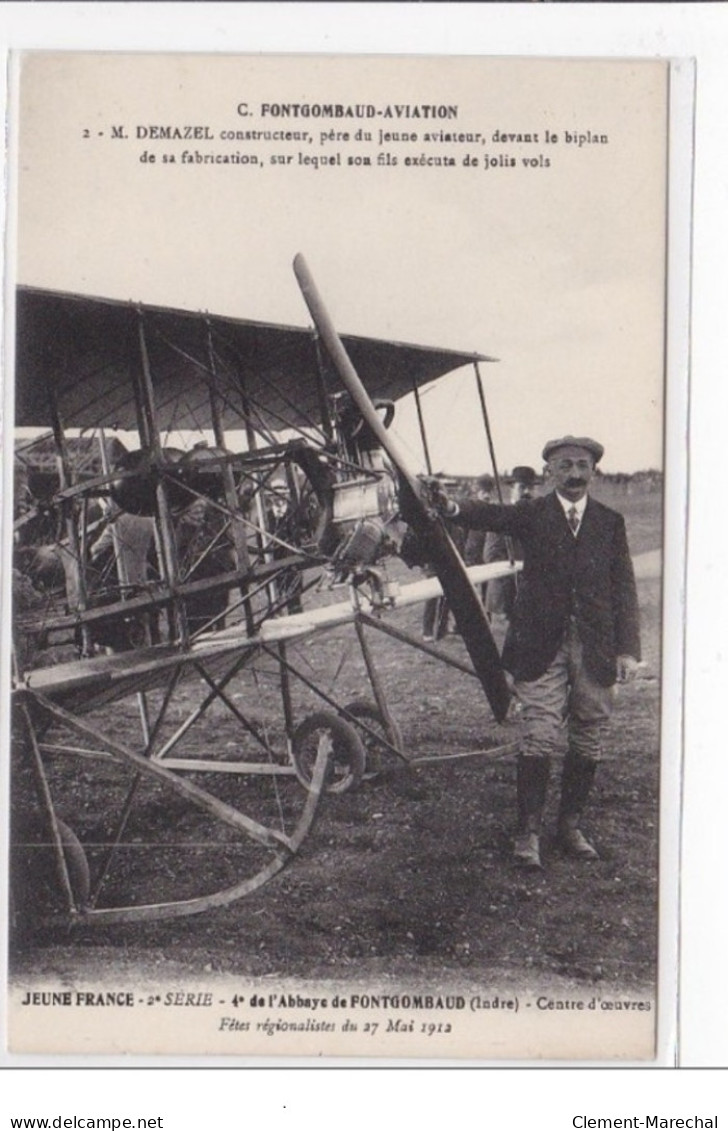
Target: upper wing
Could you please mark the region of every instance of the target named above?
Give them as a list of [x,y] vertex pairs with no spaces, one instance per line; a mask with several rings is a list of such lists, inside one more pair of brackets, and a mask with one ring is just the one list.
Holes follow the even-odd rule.
[[[55,397],[64,426],[76,428],[103,427],[136,430],[138,426],[135,386],[147,371],[153,385],[157,427],[163,432],[209,427],[211,395],[213,389],[224,429],[240,428],[244,418],[260,431],[315,427],[321,422],[321,370],[326,388],[337,388],[333,375],[327,380],[328,359],[311,330],[32,288],[20,287],[17,293],[16,380],[16,426],[46,427],[49,423],[49,389]],[[345,335],[343,342],[371,398],[393,400],[474,360],[490,360],[480,355]]]

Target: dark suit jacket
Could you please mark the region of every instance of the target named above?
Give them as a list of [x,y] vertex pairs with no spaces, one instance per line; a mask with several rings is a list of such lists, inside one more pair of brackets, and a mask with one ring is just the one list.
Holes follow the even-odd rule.
[[575,620],[584,650],[584,661],[591,675],[600,685],[609,686],[616,680],[616,657],[624,653],[640,659],[639,618],[634,577],[623,516],[589,497],[578,534],[575,539],[555,492],[541,498],[522,501],[511,506],[500,506],[469,500],[462,503],[457,521],[471,527],[509,533],[522,543],[524,564],[513,614],[503,653],[503,664],[517,680],[532,681],[544,673],[553,660],[572,616]]

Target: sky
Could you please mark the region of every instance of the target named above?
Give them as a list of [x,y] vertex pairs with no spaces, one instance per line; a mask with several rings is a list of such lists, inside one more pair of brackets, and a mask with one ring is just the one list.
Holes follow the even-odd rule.
[[[662,465],[665,222],[666,70],[662,62],[399,57],[123,56],[37,54],[24,56],[20,70],[16,275],[18,283],[297,325],[310,322],[290,266],[296,252],[303,252],[339,331],[483,353],[499,360],[482,366],[499,467],[539,463],[544,441],[563,434],[593,435],[605,445],[604,471],[629,471]],[[490,468],[472,369],[442,380],[422,397],[434,470],[474,475]],[[263,106],[333,104],[375,106],[374,120],[281,119]],[[423,463],[412,404],[402,404],[394,421],[399,440],[418,471]],[[279,143],[222,140],[223,131],[307,130],[310,140]],[[381,118],[382,107],[456,106],[455,120]],[[263,164],[184,164],[182,153],[256,154]],[[151,139],[149,126],[202,126],[212,140]],[[453,155],[455,167],[405,166],[405,156]],[[443,129],[479,138],[470,142],[424,142],[423,133]],[[301,164],[305,158],[339,156],[342,165]],[[370,167],[344,167],[352,154],[370,155]],[[357,127],[371,131],[372,141],[354,142]],[[349,140],[320,138],[327,130],[349,133]],[[283,169],[270,161],[276,152],[292,158]],[[396,166],[376,163],[384,152],[397,158]],[[379,129],[399,136],[380,144]],[[462,164],[467,153],[479,164]]]

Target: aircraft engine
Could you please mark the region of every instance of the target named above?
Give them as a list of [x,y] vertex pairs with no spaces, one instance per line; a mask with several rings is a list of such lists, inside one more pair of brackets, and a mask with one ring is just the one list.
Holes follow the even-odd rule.
[[169,490],[169,501],[174,510],[183,508],[193,501],[196,494],[217,498],[223,495],[223,480],[219,460],[228,454],[222,449],[197,446],[186,453],[176,448],[166,447],[161,450],[162,461],[161,468],[154,464],[148,451],[140,449],[125,453],[115,464],[113,469],[117,476],[110,484],[110,496],[121,510],[137,515],[150,516],[156,513],[156,488],[161,472],[165,475]]
[[337,533],[339,540],[334,556],[337,566],[349,569],[372,564],[395,548],[397,538],[391,524],[397,511],[395,490],[393,480],[387,473],[379,479],[363,478],[335,484],[333,488],[333,503],[332,524]]
[[[123,511],[139,516],[152,516],[156,510],[156,487],[159,477],[159,470],[153,465],[149,452],[143,448],[125,453],[114,465],[113,472],[117,476],[110,484],[110,495],[113,502]],[[164,470],[170,475],[175,473],[184,453],[176,448],[164,448],[162,452]],[[173,505],[184,505],[185,497],[179,488],[173,500]]]

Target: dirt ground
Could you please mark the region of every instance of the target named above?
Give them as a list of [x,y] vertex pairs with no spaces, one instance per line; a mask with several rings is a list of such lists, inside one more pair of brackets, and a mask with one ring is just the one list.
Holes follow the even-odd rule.
[[[636,683],[620,688],[606,759],[600,769],[586,825],[602,856],[588,865],[561,857],[550,840],[557,790],[553,787],[545,840],[545,869],[537,875],[515,871],[509,857],[514,815],[516,715],[498,727],[475,680],[382,634],[371,634],[378,672],[409,753],[437,755],[509,746],[505,752],[410,768],[387,755],[384,772],[350,793],[324,796],[315,825],[290,865],[268,883],[238,902],[192,917],[161,922],[73,928],[37,924],[18,933],[11,952],[12,976],[71,978],[123,972],[152,979],[231,975],[339,981],[421,977],[436,973],[441,984],[460,979],[475,984],[570,983],[646,991],[654,984],[657,940],[660,581],[652,575],[638,579],[646,667]],[[116,873],[110,873],[103,898],[122,897],[137,902],[181,892],[189,896],[241,877],[261,865],[186,803],[154,787],[138,787]],[[107,766],[81,758],[54,771],[61,814],[78,833],[94,873],[102,858],[101,850],[132,782],[112,762]],[[342,703],[371,695],[351,629],[341,629],[291,647],[291,659]],[[219,795],[262,820],[265,789],[279,813],[294,820],[306,794],[297,781],[224,776]],[[230,699],[282,750],[280,709],[269,664],[230,683]],[[238,719],[219,701],[190,732],[186,752],[238,755],[251,745]],[[661,496],[657,493],[630,496],[624,492],[604,498],[626,514],[632,554],[646,554],[660,546]],[[127,742],[137,715],[131,699],[99,712],[89,721]],[[176,691],[171,721],[179,723],[205,692],[199,678],[190,678]],[[293,697],[296,719],[321,705],[299,685]],[[420,608],[395,613],[395,623],[418,636]],[[457,634],[441,643],[443,653],[467,659]],[[20,901],[42,901],[45,890],[36,884]],[[21,774],[15,796],[25,788]]]

